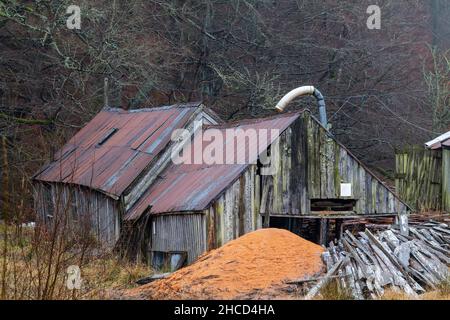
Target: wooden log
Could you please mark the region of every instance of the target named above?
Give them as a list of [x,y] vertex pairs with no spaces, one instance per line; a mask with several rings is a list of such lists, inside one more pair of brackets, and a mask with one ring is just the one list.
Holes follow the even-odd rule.
[[[390,264],[400,272],[404,277],[397,277],[397,278],[407,294],[416,295],[416,291],[424,291],[422,287],[409,275],[407,271],[398,261],[394,255],[390,253],[386,247],[366,228],[365,232],[374,245],[373,249],[380,252],[376,253],[381,257],[382,257],[384,261]],[[404,284],[402,280],[406,281]]]
[[400,245],[400,241],[393,232],[392,230],[386,230],[380,234],[380,238],[384,239],[394,248],[390,248],[392,249],[397,247]]
[[[425,267],[439,282],[445,279],[448,275],[448,270],[447,265],[444,264],[424,246],[421,246],[413,242],[414,248],[418,250],[416,253],[426,267]],[[428,258],[424,257],[425,254]]]
[[421,240],[415,239],[412,240],[415,241],[421,241],[427,245],[427,246],[432,248],[443,253],[444,254],[448,256],[450,256],[450,250],[445,249],[444,246],[446,245],[441,245],[439,246],[432,243],[426,239]]
[[434,284],[430,278],[426,275],[428,274],[423,272],[423,268],[420,265],[415,259],[411,259],[411,262],[410,271],[412,275],[413,276],[423,284],[428,287],[431,288],[435,289],[436,288]]
[[450,235],[450,230],[446,228],[444,228],[440,226],[438,227],[433,227],[434,230],[439,231],[442,233],[444,233],[448,235]]
[[327,273],[324,277],[324,278],[319,281],[313,288],[311,288],[304,298],[305,300],[309,300],[313,298],[320,292],[321,288],[325,286],[331,279],[331,277],[335,275],[341,267],[344,264],[348,262],[349,258],[348,257],[343,259],[342,259],[335,264]]
[[439,242],[440,245],[445,244],[446,244],[446,242],[443,237],[439,233],[432,229],[429,229],[429,232],[433,235],[437,242]]
[[358,281],[356,271],[353,267],[351,263],[351,261],[347,262],[344,267],[347,275],[349,276],[344,279],[348,281],[348,286],[354,299],[358,300],[362,300],[364,299],[363,294],[358,284],[357,283]]
[[422,242],[418,241],[417,240],[416,244],[421,247],[425,249],[436,256],[439,260],[448,265],[450,265],[450,258],[444,254],[440,251],[435,249],[431,246],[428,246]]
[[[379,296],[383,294],[384,291],[382,287],[384,285],[391,282],[385,272],[377,263],[377,259],[368,255],[374,263],[371,265],[366,256],[366,251],[364,247],[351,233],[347,233],[345,237],[342,239],[345,246],[355,259],[356,265],[358,266],[358,270],[363,274],[357,278],[359,279],[363,278],[366,279],[366,285],[369,291]],[[353,241],[357,246],[356,248],[352,248],[348,242],[348,237],[353,237]]]
[[[322,280],[326,278],[326,276],[321,276],[323,277],[310,278],[302,279],[298,279],[292,280],[285,282],[288,284],[301,284],[310,282],[314,282]],[[346,274],[342,276],[338,275],[331,276],[330,279],[337,279],[343,277],[347,277],[351,276],[348,274]]]
[[411,254],[420,265],[423,268],[422,275],[428,279],[433,285],[437,285],[439,282],[439,277],[437,277],[430,267],[429,264],[420,252],[418,252],[417,248],[412,247],[412,251]]
[[371,251],[369,246],[365,245],[362,241],[358,239],[352,234],[346,230],[346,233],[349,238],[352,239],[357,248],[367,257],[373,262],[371,263],[376,263],[376,259],[372,256]]
[[364,293],[363,290],[365,286],[364,280],[363,282],[361,278],[362,276],[362,272],[359,266],[357,265],[356,265],[355,261],[351,261],[352,266],[356,273],[355,276],[355,285],[356,289],[360,294],[363,298],[364,297]]
[[410,265],[410,261],[409,263],[411,252],[411,247],[410,249],[411,243],[409,242],[405,242],[400,245],[394,249],[394,254],[397,258],[399,262],[404,268],[408,268]]
[[403,242],[410,241],[414,239],[415,238],[410,235],[406,236],[405,236],[401,234],[399,230],[394,227],[390,229],[392,230],[391,231],[396,235],[398,239],[402,240]]
[[172,274],[170,271],[169,273],[165,273],[157,274],[147,277],[139,279],[134,283],[141,285],[142,285],[158,280],[163,279],[167,277],[171,274]]
[[[331,245],[330,249],[335,263],[336,263],[342,259],[342,258],[337,248],[339,248],[334,245],[334,243],[330,243]],[[348,288],[347,287],[346,280],[341,277],[339,280],[340,286],[344,289]],[[339,269],[337,273],[341,276],[343,276],[345,274],[343,270]],[[339,242],[338,244],[340,245],[341,243]]]
[[414,238],[415,236],[415,238],[423,241],[427,241],[427,239],[419,232],[418,231],[416,228],[410,228],[410,231]]
[[386,265],[393,276],[393,280],[394,284],[402,288],[407,294],[416,296],[416,292],[405,278],[410,278],[406,275],[402,274],[402,273],[392,262],[389,258],[377,245],[373,244],[373,248],[377,255]]
[[349,243],[345,237],[344,236],[341,240],[344,246],[351,255],[355,260],[361,268],[363,273],[366,278],[367,276],[366,271],[367,267],[365,263],[362,260],[356,251]]
[[434,245],[439,246],[440,244],[440,242],[436,240],[432,234],[426,229],[421,229],[419,232],[431,243]]
[[324,261],[327,268],[327,271],[331,269],[333,265],[333,259],[329,251],[325,251],[322,255],[322,260]]

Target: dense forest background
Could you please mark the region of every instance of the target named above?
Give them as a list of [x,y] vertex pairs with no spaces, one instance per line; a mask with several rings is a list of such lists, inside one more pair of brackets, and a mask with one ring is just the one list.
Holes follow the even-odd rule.
[[[450,69],[449,65],[450,21],[450,0],[394,0],[388,1],[322,0],[209,0],[187,1],[182,0],[28,1],[0,0],[0,134],[2,138],[2,185],[3,211],[11,210],[27,217],[31,211],[31,189],[28,178],[72,135],[96,114],[104,105],[138,108],[201,100],[226,120],[273,114],[276,102],[288,91],[300,85],[315,85],[325,96],[329,120],[334,134],[368,165],[388,177],[392,174],[394,150],[409,144],[421,144],[450,128]],[[66,8],[73,3],[81,7],[81,30],[68,30]],[[377,4],[381,9],[381,30],[367,29],[367,6]],[[314,100],[300,99],[291,105],[292,109],[308,106],[316,113]],[[108,85],[105,95],[105,77]]]

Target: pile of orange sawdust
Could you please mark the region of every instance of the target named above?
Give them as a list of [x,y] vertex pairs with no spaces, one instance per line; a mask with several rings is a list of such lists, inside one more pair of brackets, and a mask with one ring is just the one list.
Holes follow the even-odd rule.
[[262,229],[245,235],[201,256],[195,263],[179,270],[168,277],[128,291],[124,295],[129,298],[140,299],[257,299],[276,298],[280,288],[286,285],[286,281],[305,278],[314,276],[323,271],[321,256],[323,248],[288,231],[279,229]]

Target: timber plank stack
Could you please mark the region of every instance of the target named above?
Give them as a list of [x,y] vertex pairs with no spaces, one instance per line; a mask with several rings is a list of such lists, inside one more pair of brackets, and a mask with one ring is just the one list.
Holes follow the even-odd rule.
[[377,232],[372,232],[368,229],[355,235],[347,230],[336,243],[331,242],[327,250],[322,257],[327,267],[328,272],[325,279],[312,288],[306,298],[311,298],[317,294],[322,286],[330,279],[334,277],[338,279],[340,288],[344,288],[356,299],[368,299],[382,296],[386,288],[391,288],[395,291],[402,291],[409,295],[414,296],[423,293],[427,290],[434,289],[449,277],[450,254],[450,228],[448,224],[431,220],[424,222],[411,224],[408,234],[402,234],[396,225],[392,225],[389,229]]

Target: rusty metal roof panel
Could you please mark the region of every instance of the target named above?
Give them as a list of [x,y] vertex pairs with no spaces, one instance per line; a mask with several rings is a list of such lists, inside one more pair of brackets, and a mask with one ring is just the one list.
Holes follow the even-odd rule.
[[[245,163],[223,164],[188,164],[184,163],[177,165],[173,164],[166,169],[158,179],[144,194],[125,216],[126,220],[138,219],[147,208],[151,207],[150,213],[156,214],[160,213],[194,211],[198,211],[206,209],[210,203],[220,195],[226,188],[232,184],[249,165],[257,160],[260,150],[264,150],[287,128],[299,117],[300,113],[292,113],[268,118],[242,121],[231,124],[209,126],[204,130],[203,134],[211,133],[211,130],[220,130],[226,138],[226,130],[232,128],[245,130],[250,129],[267,129],[266,139],[261,139],[257,135],[258,143],[249,144],[248,140],[240,141],[234,137],[223,139],[223,150],[226,150],[228,144],[234,142],[234,161],[240,156],[245,157]],[[202,143],[202,152],[208,147],[209,143]],[[270,129],[276,129],[279,134],[271,134]],[[199,135],[193,139],[202,139]],[[226,156],[224,151],[224,160]]]
[[172,131],[185,126],[197,108],[200,104],[189,104],[147,109],[140,109],[129,111],[111,108],[103,110],[75,135],[56,155],[54,160],[33,177],[37,180],[51,182],[71,183],[87,186],[117,197],[128,187],[170,141]]

